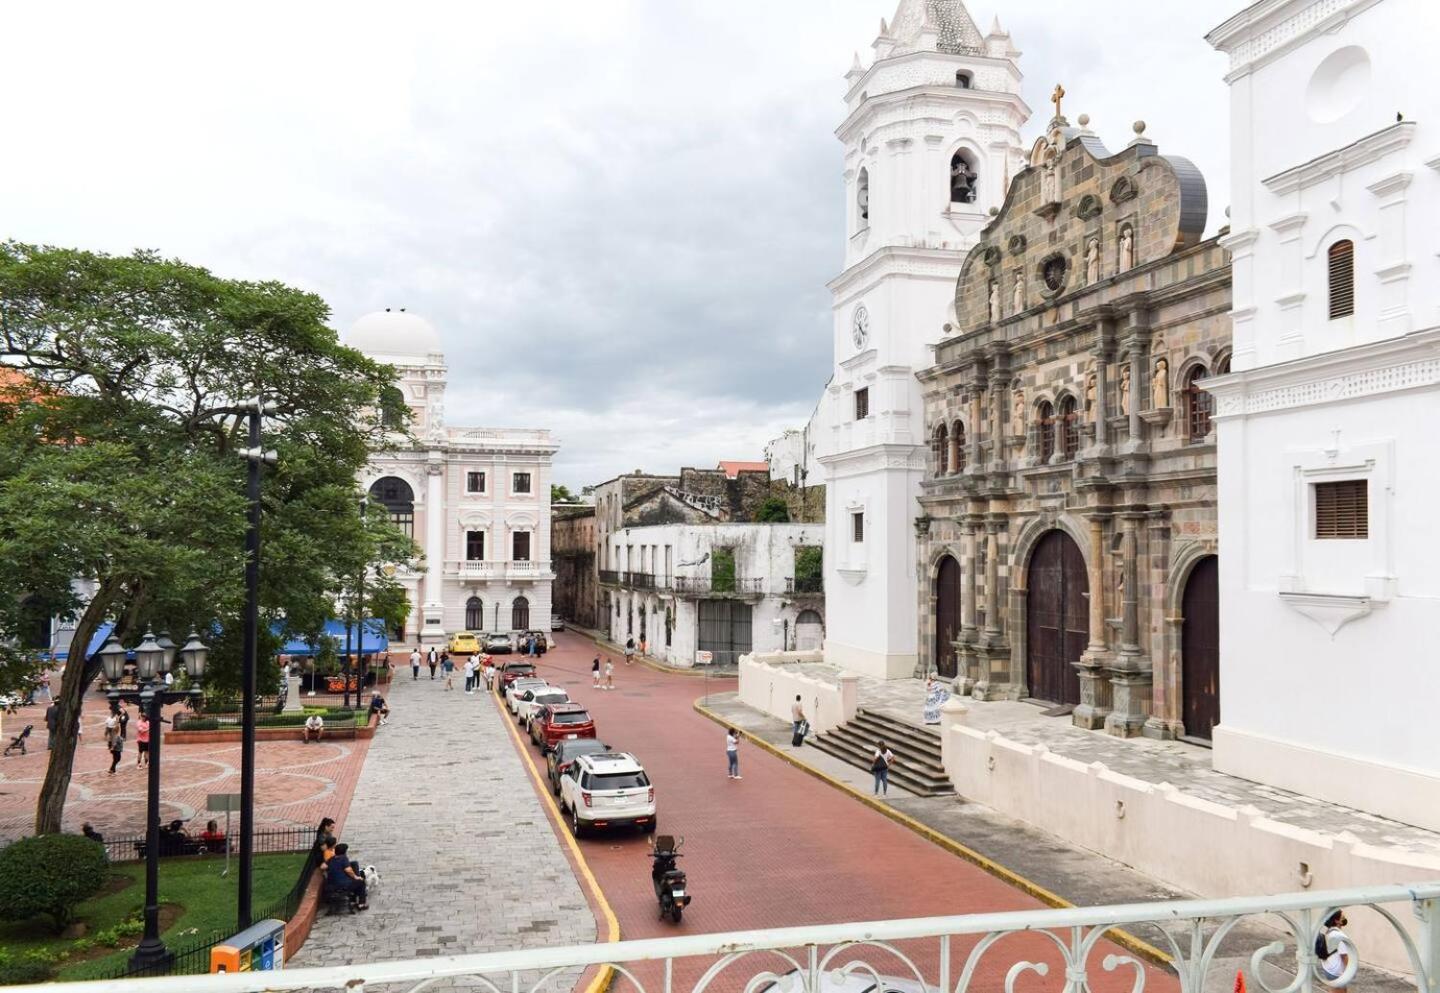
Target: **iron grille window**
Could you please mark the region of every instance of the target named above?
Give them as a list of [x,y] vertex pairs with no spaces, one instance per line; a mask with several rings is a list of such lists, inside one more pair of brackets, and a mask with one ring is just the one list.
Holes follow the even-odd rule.
[[1320,539],[1368,539],[1368,485],[1365,479],[1314,484],[1315,517],[1315,538]]
[[486,484],[486,474],[482,471],[473,471],[466,473],[467,484],[466,488],[468,493],[484,493]]
[[530,533],[521,531],[512,534],[513,550],[512,560],[518,562],[526,562],[530,560]]
[[852,513],[852,540],[855,542],[863,542],[864,538],[864,517],[863,512]]
[[966,435],[962,422],[956,420],[953,431],[955,450],[955,472],[962,472],[967,466]]
[[1210,432],[1213,410],[1213,396],[1199,385],[1206,376],[1204,369],[1197,367],[1189,374],[1185,391],[1187,396],[1189,441],[1193,444],[1203,443]]
[[531,474],[528,472],[517,472],[513,474],[512,493],[519,494],[529,494],[531,491]]
[[1065,459],[1074,459],[1079,448],[1079,418],[1076,408],[1076,402],[1074,398],[1068,397],[1062,402],[1060,419],[1062,432],[1062,449]]
[[943,477],[948,471],[948,433],[946,425],[942,424],[936,428],[934,438],[934,450],[936,469],[936,474]]
[[1333,320],[1354,314],[1354,243],[1346,239],[1335,243],[1328,250],[1329,305],[1329,319]]
[[856,390],[854,394],[855,416],[856,420],[864,419],[868,417],[869,410],[868,395],[868,387]]
[[485,531],[466,531],[466,560],[471,561],[482,561],[485,557]]
[[1053,456],[1055,452],[1055,419],[1052,405],[1048,401],[1042,403],[1037,410],[1037,429],[1040,458],[1041,462],[1048,462]]

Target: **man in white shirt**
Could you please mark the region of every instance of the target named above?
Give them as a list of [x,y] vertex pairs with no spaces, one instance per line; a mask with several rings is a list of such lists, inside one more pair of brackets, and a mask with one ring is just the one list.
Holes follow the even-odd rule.
[[473,658],[468,658],[464,665],[465,689],[465,694],[472,694],[475,681],[475,663]]
[[312,738],[318,743],[321,739],[323,734],[324,724],[323,718],[318,714],[313,714],[305,721],[303,740],[307,744]]
[[418,646],[411,653],[409,658],[412,671],[412,681],[418,681],[422,658]]

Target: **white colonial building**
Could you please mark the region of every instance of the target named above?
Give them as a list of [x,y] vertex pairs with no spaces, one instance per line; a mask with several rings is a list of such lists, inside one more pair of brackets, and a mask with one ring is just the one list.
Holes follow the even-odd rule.
[[1435,644],[1440,627],[1440,434],[1440,229],[1440,67],[1432,52],[1440,21],[1435,0],[1262,0],[1210,33],[1211,44],[1230,55],[1232,147],[1233,373],[1204,383],[1217,396],[1221,620],[1220,724],[1213,731],[1217,769],[1432,828],[1440,828],[1440,756],[1435,732],[1440,673]]
[[444,404],[447,374],[440,337],[428,322],[401,309],[362,316],[346,335],[346,344],[397,368],[397,384],[411,409],[413,442],[374,457],[362,481],[372,500],[385,504],[395,522],[413,537],[424,553],[424,571],[400,570],[413,609],[401,642],[441,643],[454,631],[510,632],[536,628],[549,631],[551,617],[550,506],[551,461],[557,447],[546,430],[451,427],[445,423]]
[[825,578],[827,617],[826,660],[882,679],[910,676],[917,666],[916,544],[913,532],[927,453],[922,396],[914,373],[933,364],[932,348],[953,318],[954,287],[963,261],[990,213],[1002,203],[1010,177],[1024,167],[1019,131],[1030,113],[1020,94],[1019,54],[997,20],[986,35],[980,32],[961,0],[904,0],[874,42],[874,61],[865,69],[857,56],[845,78],[847,115],[836,133],[844,147],[845,195],[847,199],[845,270],[828,285],[833,295],[833,375],[810,428],[827,484]]

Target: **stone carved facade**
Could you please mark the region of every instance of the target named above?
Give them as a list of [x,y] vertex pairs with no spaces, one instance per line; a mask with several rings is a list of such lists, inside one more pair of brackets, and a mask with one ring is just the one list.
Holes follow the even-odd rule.
[[[1044,696],[1072,706],[1075,724],[1123,735],[1208,734],[1208,727],[1187,728],[1182,652],[1185,585],[1198,564],[1216,554],[1215,453],[1204,392],[1185,389],[1192,380],[1228,368],[1230,288],[1229,256],[1215,240],[1200,240],[1206,212],[1204,178],[1185,160],[1164,157],[1144,138],[1111,156],[1093,135],[1058,118],[1010,189],[1005,205],[970,253],[956,285],[957,333],[939,343],[934,366],[920,373],[932,451],[920,501],[920,647],[922,657],[979,700]],[[1022,310],[991,321],[989,291],[1004,264],[1007,281],[1016,264],[1041,288]],[[947,555],[958,565],[959,584],[938,582]],[[1122,266],[1121,237],[1129,234],[1130,256]],[[1016,425],[1012,404],[1022,405],[1023,425]],[[1052,162],[1056,180],[1041,180]],[[1132,386],[1122,402],[1122,378]]]

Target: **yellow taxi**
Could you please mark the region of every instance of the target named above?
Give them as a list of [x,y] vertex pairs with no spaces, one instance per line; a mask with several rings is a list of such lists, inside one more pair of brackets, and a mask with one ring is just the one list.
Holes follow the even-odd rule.
[[449,637],[448,650],[452,656],[460,656],[475,655],[480,653],[481,647],[475,634],[467,631],[454,633]]

